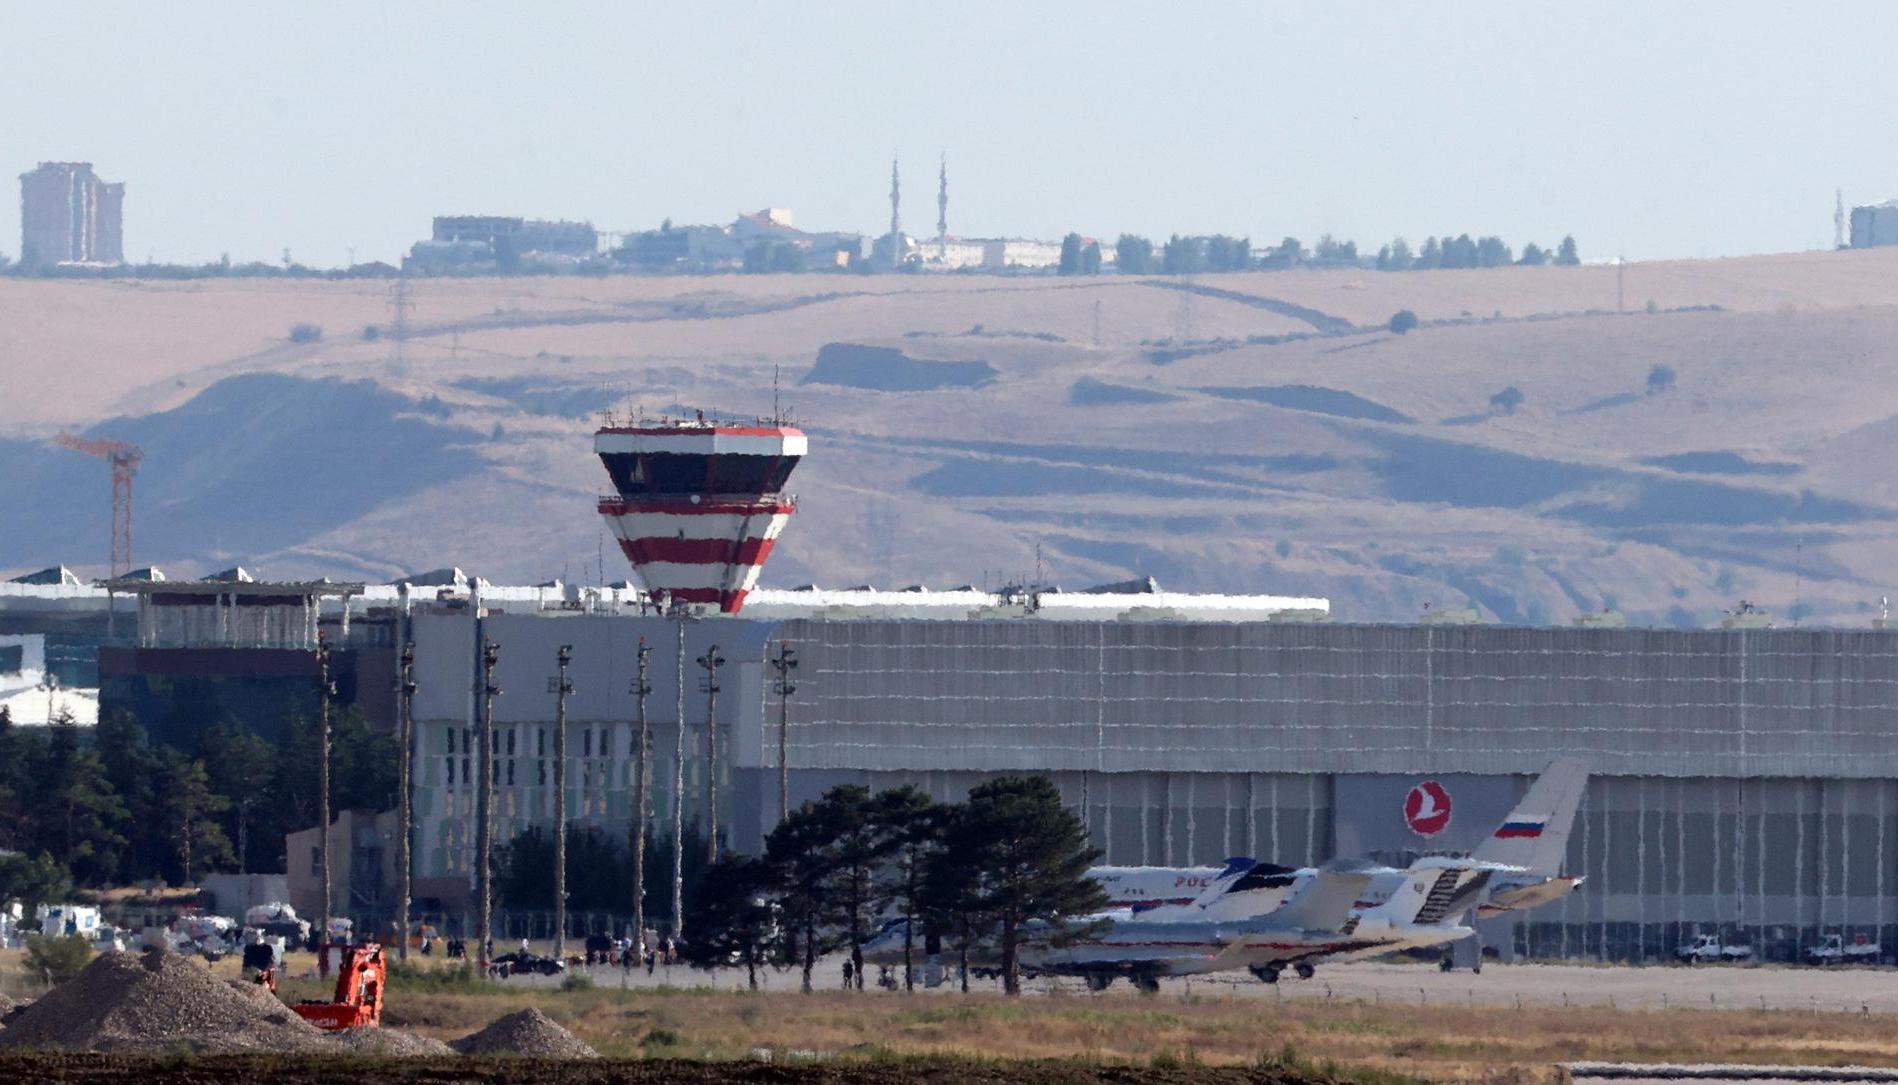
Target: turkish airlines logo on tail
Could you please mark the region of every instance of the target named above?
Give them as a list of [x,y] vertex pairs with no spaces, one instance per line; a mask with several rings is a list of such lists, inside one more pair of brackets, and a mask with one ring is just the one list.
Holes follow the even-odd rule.
[[1406,796],[1403,813],[1408,827],[1419,836],[1430,837],[1442,832],[1450,821],[1452,803],[1447,790],[1436,780],[1426,780],[1413,787]]

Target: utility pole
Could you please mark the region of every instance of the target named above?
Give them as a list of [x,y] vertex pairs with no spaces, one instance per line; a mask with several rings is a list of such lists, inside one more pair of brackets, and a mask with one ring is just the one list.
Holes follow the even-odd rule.
[[788,818],[788,700],[797,687],[791,680],[793,672],[797,666],[796,651],[780,642],[777,654],[767,660],[776,672],[775,691],[780,699],[778,746],[778,815],[780,824]]
[[477,769],[479,776],[476,790],[477,874],[478,913],[477,918],[477,959],[484,974],[490,962],[492,947],[492,821],[494,766],[493,698],[502,692],[493,677],[501,647],[483,635],[482,666],[483,680],[478,741]]
[[718,770],[716,705],[718,691],[717,670],[726,661],[717,654],[718,646],[712,643],[703,656],[697,658],[695,662],[707,672],[700,686],[707,695],[707,748],[706,781],[707,805],[706,813],[707,839],[707,867],[718,861],[717,774]]
[[549,690],[556,694],[554,794],[555,850],[555,921],[554,958],[563,961],[567,929],[567,881],[566,702],[574,687],[568,676],[572,650],[572,645],[561,645],[557,652],[558,675],[549,679]]
[[413,698],[416,688],[413,671],[414,645],[410,640],[404,644],[399,657],[398,700],[399,783],[398,812],[399,827],[397,844],[398,908],[396,923],[397,959],[406,963],[408,956],[412,900],[413,764]]
[[684,679],[686,626],[689,616],[684,604],[674,602],[673,607],[677,625],[676,680],[677,699],[676,710],[676,734],[672,799],[672,883],[670,937],[677,940],[683,937],[682,887],[684,765],[686,736]]
[[644,908],[645,884],[646,837],[650,814],[650,729],[648,723],[648,698],[652,691],[648,670],[648,658],[652,649],[642,635],[637,650],[637,671],[631,691],[637,698],[638,729],[636,774],[634,785],[633,840],[633,880],[634,938],[642,954],[647,948],[644,942],[646,926]]
[[331,700],[335,693],[331,667],[331,648],[325,635],[319,633],[316,654],[318,672],[319,716],[318,782],[319,798],[319,869],[321,904],[317,942],[320,954],[319,973],[326,975],[332,900],[330,829],[331,821]]

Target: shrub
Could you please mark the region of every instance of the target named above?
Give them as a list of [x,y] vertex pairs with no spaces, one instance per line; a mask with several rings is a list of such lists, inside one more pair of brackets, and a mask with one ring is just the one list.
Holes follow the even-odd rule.
[[361,334],[362,341],[373,342],[380,340],[381,332],[378,326],[373,324],[364,325]]
[[314,343],[320,341],[323,333],[321,327],[311,323],[304,322],[293,325],[288,333],[290,341],[301,344]]
[[1490,396],[1489,403],[1492,408],[1504,414],[1512,413],[1526,400],[1524,395],[1516,386],[1510,385]]
[[55,937],[43,935],[27,939],[27,951],[24,963],[26,970],[44,982],[53,985],[61,984],[73,978],[89,963],[93,955],[92,947],[85,936],[75,934]]
[[571,992],[591,990],[596,986],[592,976],[584,973],[568,973],[561,981],[560,990],[564,992]]
[[1407,309],[1396,312],[1389,320],[1388,328],[1391,333],[1400,335],[1404,334],[1418,326],[1419,320],[1415,313]]
[[1657,364],[1650,369],[1647,376],[1647,390],[1650,395],[1662,393],[1671,390],[1676,384],[1676,372],[1672,367],[1664,364]]

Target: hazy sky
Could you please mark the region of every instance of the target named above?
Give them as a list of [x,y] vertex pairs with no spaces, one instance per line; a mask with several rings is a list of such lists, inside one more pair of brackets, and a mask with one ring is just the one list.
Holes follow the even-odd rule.
[[[1718,256],[1829,245],[1834,188],[1861,203],[1898,196],[1898,77],[1889,4],[1580,2],[1235,4],[973,3],[755,4],[190,3],[7,4],[0,70],[0,162],[9,178],[43,159],[90,159],[107,179],[126,181],[126,256],[184,261],[294,257],[311,265],[396,257],[442,212],[588,218],[605,230],[716,220],[768,205],[793,208],[800,226],[880,231],[886,223],[889,156],[903,157],[906,228],[933,235],[936,156],[949,155],[952,232],[969,236],[1213,232],[1313,239],[1325,231],[1374,247],[1395,234],[1499,233],[1513,244],[1576,234],[1586,257]],[[0,253],[19,254],[18,200],[0,201]]]

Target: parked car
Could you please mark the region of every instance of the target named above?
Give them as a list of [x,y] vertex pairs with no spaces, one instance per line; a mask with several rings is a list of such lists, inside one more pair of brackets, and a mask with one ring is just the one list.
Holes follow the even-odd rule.
[[1731,962],[1746,960],[1752,956],[1752,947],[1742,944],[1725,943],[1719,936],[1711,934],[1699,934],[1690,942],[1677,947],[1676,954],[1677,958],[1689,964]]
[[1880,956],[1880,946],[1863,933],[1857,934],[1849,944],[1840,933],[1835,932],[1826,936],[1822,943],[1808,948],[1805,955],[1808,963],[1822,965],[1863,963],[1867,964],[1877,962]]

